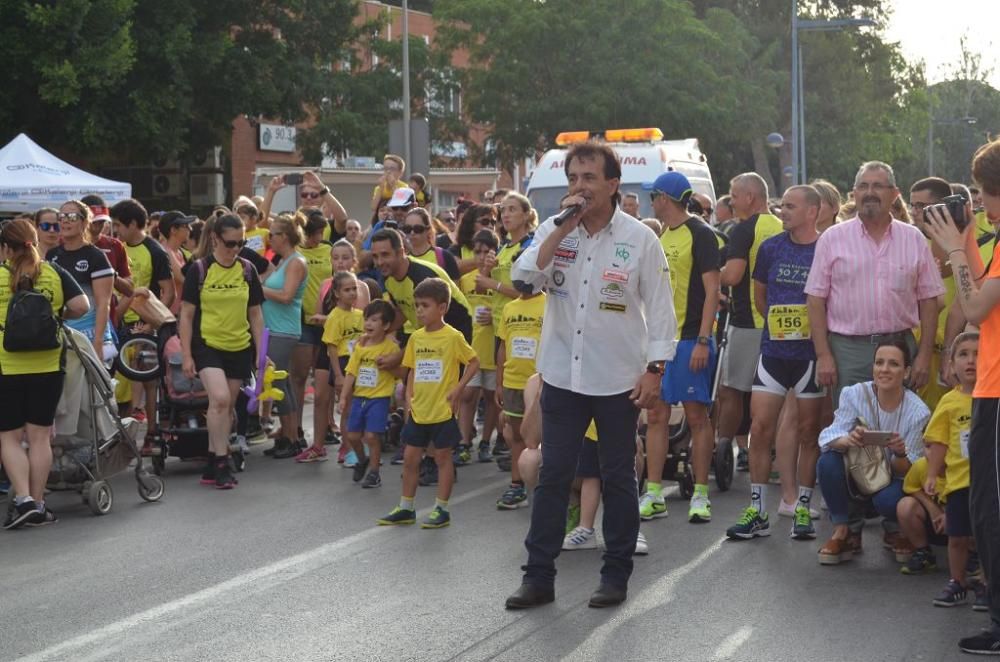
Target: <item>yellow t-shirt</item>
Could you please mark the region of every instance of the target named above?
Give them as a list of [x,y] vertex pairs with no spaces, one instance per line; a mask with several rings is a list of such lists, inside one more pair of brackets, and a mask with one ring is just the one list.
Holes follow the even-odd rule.
[[[8,308],[12,296],[11,287],[11,271],[6,268],[0,268],[0,372],[7,375],[28,374],[40,374],[62,371],[61,360],[62,348],[47,350],[16,352],[8,352],[3,349],[3,333],[2,328],[6,323]],[[59,272],[50,264],[42,262],[39,276],[33,288],[44,295],[49,301],[55,314],[59,317],[65,302],[63,279]],[[73,290],[74,296],[82,293],[78,285]],[[68,287],[76,284],[67,283]],[[67,274],[66,279],[73,278]]]
[[310,248],[301,245],[297,251],[305,258],[307,265],[307,278],[302,303],[303,319],[307,322],[312,315],[323,312],[319,309],[319,295],[323,282],[332,276],[331,245],[322,241],[317,246]]
[[269,229],[261,227],[245,230],[246,246],[257,253],[262,256],[267,252],[269,245]]
[[472,346],[476,352],[480,362],[480,370],[495,370],[495,328],[493,323],[483,325],[476,323],[476,311],[481,308],[492,309],[495,294],[491,289],[483,294],[477,294],[475,284],[477,271],[465,273],[460,280],[459,286],[473,310],[472,318]]
[[536,362],[540,342],[546,299],[545,293],[530,298],[521,298],[513,300],[504,307],[497,335],[505,344],[505,359],[502,382],[504,388],[523,389],[531,375],[536,373]]
[[376,185],[373,190],[373,198],[377,196],[384,200],[389,200],[392,196],[395,189],[405,188],[409,187],[407,183],[401,180],[397,180],[396,184],[391,188],[387,187],[383,187],[380,185]]
[[378,369],[376,361],[379,357],[392,354],[398,351],[398,346],[390,337],[386,337],[380,343],[372,345],[356,344],[346,367],[345,373],[355,377],[353,393],[356,397],[371,398],[392,397],[395,383],[395,378],[391,372]]
[[[159,283],[165,280],[172,280],[172,273],[169,256],[159,243],[155,241],[152,237],[146,236],[141,242],[135,245],[124,244],[132,276],[132,283],[135,288],[145,287],[149,289],[158,299],[161,295]],[[125,323],[132,324],[140,321],[139,315],[129,308],[122,317]]]
[[[917,461],[913,463],[904,478],[903,485],[903,490],[905,494],[912,494],[923,491],[923,487],[928,475],[928,462],[926,457],[920,457]],[[937,492],[937,496],[936,500],[940,503],[945,503],[946,499],[944,495],[947,484],[945,475],[938,478],[936,486]]]
[[[183,301],[196,305],[196,314],[194,322],[195,336],[208,347],[231,352],[241,351],[251,346],[252,337],[248,317],[248,308],[261,305],[264,299],[260,281],[255,270],[238,259],[228,267],[219,264],[212,255],[193,263],[186,273],[183,291]],[[200,282],[200,270],[199,263],[204,264],[206,269],[204,281]]]
[[331,311],[323,327],[322,342],[327,345],[337,346],[337,357],[351,356],[357,341],[363,333],[363,324],[364,320],[363,311],[353,308],[348,311],[343,309],[338,306]]
[[[514,258],[523,250],[522,242],[515,242],[503,246],[496,255],[497,264],[491,271],[491,277],[506,286],[512,286],[511,271]],[[501,314],[506,304],[513,299],[497,291],[493,295],[493,304],[494,326],[499,327]]]
[[459,364],[468,364],[476,355],[474,350],[465,340],[461,332],[446,324],[440,330],[429,332],[423,328],[417,330],[411,335],[406,347],[402,365],[412,370],[414,384],[411,405],[411,416],[417,424],[435,424],[450,420],[453,415],[446,396],[459,383]]
[[947,444],[945,460],[945,476],[948,491],[938,489],[939,493],[944,494],[970,487],[970,473],[968,448],[969,434],[971,423],[972,397],[956,388],[944,394],[933,413],[925,431],[925,442]]

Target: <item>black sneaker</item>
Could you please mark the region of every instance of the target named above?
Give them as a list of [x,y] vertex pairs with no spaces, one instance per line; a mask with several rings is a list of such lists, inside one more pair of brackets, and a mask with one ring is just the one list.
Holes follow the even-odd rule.
[[974,654],[1000,656],[1000,634],[993,631],[985,631],[977,635],[964,638],[959,641],[959,648],[964,652]]
[[420,472],[418,479],[418,484],[421,486],[432,486],[438,484],[438,469],[435,461],[431,458],[424,458],[421,463]]
[[297,443],[293,442],[287,438],[281,437],[275,441],[271,455],[273,459],[285,459],[295,457],[300,451]]
[[374,471],[370,471],[360,485],[363,489],[368,489],[381,487],[381,482],[380,473]]
[[199,483],[202,485],[210,486],[215,484],[215,464],[214,460],[209,460],[204,470]]
[[370,461],[368,457],[366,457],[357,461],[353,468],[353,473],[352,478],[354,482],[360,482],[365,476]]
[[7,530],[15,529],[29,523],[42,523],[44,519],[44,514],[37,509],[37,505],[33,499],[28,498],[19,504],[15,504],[13,499],[10,500],[6,518],[2,527]]
[[740,472],[749,472],[748,450],[743,448],[738,449],[736,464],[736,470]]
[[42,512],[42,518],[38,521],[33,521],[29,520],[24,523],[24,526],[31,527],[37,527],[52,524],[58,521],[58,517],[52,510],[47,507],[46,506]]
[[342,442],[340,435],[333,431],[332,429],[328,428],[326,432],[324,443],[326,445],[338,445]]
[[230,469],[228,459],[217,463],[215,471],[216,476],[215,481],[215,488],[221,490],[226,490],[233,489],[239,482],[233,477]]

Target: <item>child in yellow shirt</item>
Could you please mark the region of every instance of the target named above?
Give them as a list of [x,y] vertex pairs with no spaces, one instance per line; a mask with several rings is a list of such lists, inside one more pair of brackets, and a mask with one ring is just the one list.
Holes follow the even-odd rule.
[[[414,290],[414,303],[417,322],[423,326],[410,335],[401,365],[409,369],[406,393],[409,406],[409,417],[404,426],[401,437],[405,444],[402,497],[398,506],[377,521],[379,525],[413,524],[416,517],[414,506],[419,464],[425,450],[434,457],[439,476],[436,506],[421,524],[421,528],[436,529],[450,525],[448,506],[455,475],[452,453],[461,436],[454,414],[460,403],[461,394],[478,370],[479,362],[473,349],[466,341],[462,333],[443,321],[451,300],[450,286],[441,278],[429,278],[420,282]],[[463,363],[466,367],[460,379],[458,370]]]
[[[932,496],[939,494],[947,499],[945,507],[945,531],[948,536],[949,583],[933,601],[934,606],[949,607],[967,603],[967,588],[974,588],[979,593],[979,586],[969,586],[966,580],[966,567],[973,541],[969,502],[970,477],[968,444],[972,415],[972,394],[975,387],[979,337],[978,333],[963,333],[956,338],[952,346],[950,363],[959,385],[941,397],[925,432],[926,454],[928,462],[928,474],[923,491]],[[907,566],[911,574],[935,566],[935,559],[929,545],[916,550]],[[947,486],[939,489],[937,481],[943,475]]]
[[529,379],[536,371],[536,360],[539,350],[546,298],[544,293],[524,294],[509,302],[504,306],[496,336],[500,339],[496,363],[496,391],[497,403],[504,413],[504,436],[511,448],[511,485],[496,502],[499,510],[512,510],[527,505],[527,494],[518,465],[518,460],[526,445],[521,434],[521,424],[525,411],[524,389]]

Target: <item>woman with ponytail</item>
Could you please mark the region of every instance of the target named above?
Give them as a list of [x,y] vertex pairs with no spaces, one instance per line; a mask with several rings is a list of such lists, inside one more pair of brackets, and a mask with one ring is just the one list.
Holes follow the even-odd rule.
[[[12,497],[2,528],[11,529],[27,524],[38,525],[56,521],[56,515],[44,505],[44,492],[52,461],[50,434],[63,385],[64,373],[61,347],[32,351],[6,351],[3,339],[9,304],[19,290],[33,290],[42,294],[51,304],[53,314],[60,319],[78,318],[89,311],[88,299],[72,276],[57,265],[44,262],[37,249],[38,239],[33,224],[25,220],[14,220],[5,224],[0,232],[0,254],[4,261],[0,269],[0,398],[5,404],[0,410],[0,458],[11,483]],[[29,442],[27,452],[21,447],[24,438]]]

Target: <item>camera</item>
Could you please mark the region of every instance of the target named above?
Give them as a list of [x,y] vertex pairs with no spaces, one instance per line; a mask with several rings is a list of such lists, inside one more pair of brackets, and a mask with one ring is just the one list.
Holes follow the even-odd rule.
[[303,175],[299,173],[291,173],[283,175],[283,180],[284,184],[289,185],[297,185],[302,184],[303,180]]
[[945,209],[949,212],[957,229],[961,232],[966,228],[970,220],[966,215],[966,206],[967,202],[964,196],[958,194],[943,197],[941,202],[937,204],[927,206],[923,211],[923,221],[928,223],[928,209],[937,208],[939,212],[943,217]]

